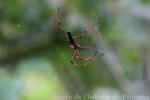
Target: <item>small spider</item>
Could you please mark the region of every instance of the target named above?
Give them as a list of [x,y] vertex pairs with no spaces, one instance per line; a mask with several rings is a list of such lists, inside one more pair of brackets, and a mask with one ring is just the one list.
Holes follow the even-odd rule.
[[[93,47],[84,46],[80,44],[80,40],[87,32],[87,31],[86,29],[83,33],[82,31],[79,36],[77,36],[73,37],[71,33],[72,32],[66,32],[64,29],[62,23],[61,25],[60,16],[60,8],[58,8],[57,23],[58,28],[63,34],[64,32],[66,39],[67,37],[70,44],[69,47],[73,49],[73,54],[71,58],[70,63],[74,65],[75,66],[79,67],[83,67],[85,66],[90,62],[95,60],[96,58],[104,55],[104,53],[100,53],[102,54],[98,55],[97,56],[98,52],[97,50],[93,56],[91,56],[81,57],[80,54],[80,49],[90,49]],[[80,60],[86,63],[83,64],[80,64],[74,63],[75,58],[76,59]]]

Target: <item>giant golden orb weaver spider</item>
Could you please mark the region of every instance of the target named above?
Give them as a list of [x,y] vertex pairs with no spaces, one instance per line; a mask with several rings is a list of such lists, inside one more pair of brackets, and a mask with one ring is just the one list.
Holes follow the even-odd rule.
[[[97,49],[93,56],[88,56],[84,57],[80,56],[80,49],[90,49],[93,47],[85,46],[80,44],[80,40],[88,31],[86,30],[82,32],[81,32],[79,36],[75,36],[73,37],[71,33],[72,32],[67,32],[65,31],[63,26],[60,20],[60,8],[58,8],[57,17],[57,25],[60,32],[64,33],[65,37],[67,38],[70,44],[70,46],[68,47],[72,48],[73,52],[73,54],[71,58],[70,63],[74,65],[75,66],[79,67],[83,67],[87,65],[89,62],[93,61],[98,57],[100,57],[104,55],[104,53],[101,53],[99,56],[98,53]],[[76,59],[80,60],[86,63],[83,64],[80,64],[74,63],[75,58]]]

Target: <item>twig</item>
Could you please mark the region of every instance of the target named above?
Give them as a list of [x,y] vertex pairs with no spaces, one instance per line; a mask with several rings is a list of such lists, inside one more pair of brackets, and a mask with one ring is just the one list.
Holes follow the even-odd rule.
[[110,69],[113,75],[117,81],[119,86],[125,91],[128,91],[126,86],[130,85],[128,84],[130,83],[125,74],[121,64],[119,60],[114,54],[107,42],[102,38],[101,34],[97,34],[97,32],[93,32],[95,33],[89,34],[93,39],[96,44],[96,45],[99,50],[101,49],[105,54],[104,56],[103,56],[106,63]]

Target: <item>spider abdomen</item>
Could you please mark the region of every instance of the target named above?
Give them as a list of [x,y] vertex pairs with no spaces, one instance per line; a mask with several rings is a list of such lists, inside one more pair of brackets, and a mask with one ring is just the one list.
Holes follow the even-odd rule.
[[78,49],[79,48],[76,44],[71,34],[71,32],[67,32],[68,39],[71,45],[73,45],[75,49]]

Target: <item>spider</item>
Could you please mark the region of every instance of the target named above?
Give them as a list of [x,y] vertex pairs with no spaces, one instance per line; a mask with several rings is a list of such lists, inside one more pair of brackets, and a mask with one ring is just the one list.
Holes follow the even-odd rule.
[[[104,53],[101,53],[100,55],[96,55],[98,54],[98,51],[95,52],[93,56],[88,56],[84,57],[80,56],[80,49],[90,49],[93,47],[85,46],[80,44],[80,40],[88,31],[86,30],[82,32],[81,32],[79,36],[75,36],[73,37],[71,32],[65,31],[63,26],[60,20],[60,8],[58,8],[57,20],[57,24],[59,31],[65,34],[65,36],[68,40],[70,44],[69,47],[72,48],[73,52],[73,54],[70,60],[70,63],[74,65],[75,66],[79,67],[83,67],[85,66],[90,62],[95,60],[96,58],[104,55]],[[78,64],[73,61],[76,59],[80,60],[86,63],[83,64]]]

